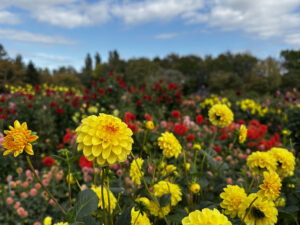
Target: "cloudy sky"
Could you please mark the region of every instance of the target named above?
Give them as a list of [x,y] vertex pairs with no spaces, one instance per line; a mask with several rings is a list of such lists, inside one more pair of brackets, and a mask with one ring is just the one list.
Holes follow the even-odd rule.
[[78,69],[82,68],[87,51],[93,55],[98,51],[105,61],[109,50],[117,49],[123,59],[143,56],[151,58],[157,56],[163,57],[170,53],[177,53],[181,55],[194,54],[202,56],[209,54],[215,56],[228,50],[235,53],[248,51],[261,58],[269,56],[278,57],[281,49],[300,49],[300,0],[0,0],[0,41],[12,58],[19,53],[23,55],[26,62],[31,58],[37,66],[54,68],[60,65],[72,65]]

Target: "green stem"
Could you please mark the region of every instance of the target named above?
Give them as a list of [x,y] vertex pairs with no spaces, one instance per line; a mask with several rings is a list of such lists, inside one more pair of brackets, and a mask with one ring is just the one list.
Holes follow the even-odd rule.
[[138,163],[135,158],[132,152],[131,151],[131,155],[133,159],[137,165],[138,169],[140,173],[144,184],[147,191],[151,197],[154,202],[159,206],[160,210],[167,225],[169,225],[169,223],[166,217],[162,211],[162,207],[161,209],[158,199],[157,200],[156,196],[152,195],[152,194],[149,189],[148,184],[146,182],[142,172],[138,165]]
[[104,172],[105,168],[103,166],[102,168],[102,173],[101,186],[101,190],[102,206],[103,212],[104,224],[107,224],[106,211],[105,207],[104,192],[104,177],[105,179]]
[[243,218],[240,224],[241,225],[243,224],[245,219],[251,208],[251,207],[255,201],[256,201],[258,197],[256,197],[251,203],[247,209]]
[[133,225],[135,225],[141,212],[140,213],[140,209],[139,212],[135,220]]
[[68,153],[66,153],[67,160],[68,172],[68,180],[69,178],[68,183],[68,196],[70,208],[72,208],[72,204],[71,193],[71,176],[70,165]]
[[140,157],[142,157],[142,152],[144,151],[144,147],[145,145],[148,132],[148,130],[147,128],[144,132],[143,140],[142,147],[140,153]]
[[206,158],[207,152],[205,151],[204,155],[201,162],[200,176],[201,178],[203,174],[203,172],[204,162]]
[[96,166],[96,160],[93,161],[94,177],[94,185],[97,186],[97,179]]
[[196,172],[197,171],[196,168],[196,164],[198,152],[196,149],[195,152],[196,152],[194,158],[195,156],[194,161],[194,171]]
[[247,192],[249,194],[253,185],[255,180],[254,176],[253,176],[250,184]]
[[[107,175],[107,183],[106,187],[108,200],[108,215],[110,224],[114,225],[113,224],[113,222],[111,214],[111,209],[110,196],[109,183],[109,179]],[[106,171],[107,173],[105,174],[108,174],[108,167],[106,167]]]
[[27,161],[32,172],[33,172],[34,176],[38,183],[40,183],[42,187],[46,192],[48,195],[55,203],[62,213],[65,215],[66,213],[64,209],[62,207],[53,196],[46,187],[45,187],[36,173],[34,168],[29,157],[30,156],[26,156]]

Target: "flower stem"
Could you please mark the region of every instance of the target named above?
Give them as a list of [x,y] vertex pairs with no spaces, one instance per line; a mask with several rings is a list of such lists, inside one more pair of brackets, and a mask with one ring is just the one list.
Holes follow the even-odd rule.
[[72,204],[71,193],[71,176],[70,165],[68,153],[66,153],[67,160],[68,172],[68,176],[69,180],[68,183],[68,195],[70,208],[72,208]]
[[169,223],[166,217],[162,211],[162,207],[161,209],[158,199],[157,200],[156,196],[152,195],[152,194],[149,189],[148,185],[145,180],[143,173],[141,171],[140,166],[139,168],[138,163],[135,158],[132,152],[131,151],[131,155],[133,159],[137,165],[138,169],[140,173],[144,184],[147,191],[155,203],[159,206],[160,210],[162,213],[164,219],[167,225],[169,225]]
[[244,216],[242,220],[241,221],[240,225],[242,225],[243,224],[245,219],[251,208],[251,207],[255,201],[256,201],[258,197],[256,197],[250,204],[246,211]]
[[27,161],[32,172],[33,172],[34,176],[38,183],[40,183],[42,187],[46,192],[50,198],[54,201],[57,206],[64,215],[66,215],[66,212],[49,191],[44,185],[41,181],[37,174],[36,173],[31,161],[29,157],[30,156],[26,156]]
[[102,167],[102,172],[101,187],[101,192],[102,202],[103,216],[104,220],[104,224],[107,224],[106,211],[105,207],[104,192],[104,181],[105,177],[104,175],[105,169],[106,168]]

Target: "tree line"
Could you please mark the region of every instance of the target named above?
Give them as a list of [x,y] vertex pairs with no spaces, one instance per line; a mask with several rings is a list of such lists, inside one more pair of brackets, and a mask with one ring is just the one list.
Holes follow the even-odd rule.
[[176,82],[182,84],[184,92],[187,94],[195,93],[204,89],[209,92],[219,93],[223,93],[227,91],[251,92],[259,94],[264,94],[273,93],[277,90],[290,90],[294,88],[300,89],[300,50],[285,50],[281,51],[279,60],[271,57],[264,59],[260,59],[248,53],[240,53],[234,54],[228,51],[215,57],[209,55],[204,57],[194,55],[180,56],[176,54],[170,54],[163,58],[157,57],[152,59],[144,58],[134,58],[127,60],[121,59],[118,52],[115,50],[109,52],[109,57],[107,62],[102,62],[100,54],[96,53],[93,57],[88,53],[85,59],[84,65],[80,71],[71,66],[63,66],[51,71],[47,68],[37,68],[31,61],[26,65],[22,60],[22,56],[18,55],[14,58],[10,58],[3,47],[0,43],[0,91],[3,91],[5,84],[14,85],[22,85],[26,83],[34,85],[46,82],[52,84],[63,85],[81,88],[90,87],[92,81],[111,72],[121,77],[130,86],[139,86],[145,83],[154,83],[161,79],[171,82]]

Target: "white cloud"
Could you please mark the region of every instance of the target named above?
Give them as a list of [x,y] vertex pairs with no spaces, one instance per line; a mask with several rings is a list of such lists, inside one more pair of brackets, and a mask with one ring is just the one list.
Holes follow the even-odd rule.
[[18,21],[20,21],[18,16],[10,12],[6,11],[0,11],[0,24],[16,24],[20,22]]
[[203,0],[146,0],[144,1],[136,2],[130,1],[126,1],[121,4],[115,4],[112,9],[112,13],[116,16],[122,18],[126,23],[131,24],[137,24],[147,22],[154,20],[169,20],[174,18],[178,16],[182,16],[186,13],[200,9],[203,7]]
[[169,39],[179,36],[179,34],[177,33],[161,33],[163,34],[159,34],[154,37],[157,39]]
[[58,36],[50,36],[42,34],[35,33],[31,33],[26,31],[9,29],[0,29],[0,38],[18,41],[32,42],[44,44],[54,44],[71,45],[76,44],[76,41],[67,39],[67,38],[62,37]]
[[110,18],[109,11],[109,5],[107,0],[103,1],[99,1],[95,3],[89,3],[83,0],[30,0],[12,0],[8,3],[6,3],[6,7],[12,6],[28,11],[32,17],[36,19],[40,22],[44,22],[53,25],[61,27],[69,28],[73,28],[83,26],[93,25],[106,22]]
[[285,42],[295,47],[300,47],[300,33],[294,33],[292,34],[286,35],[285,40]]

